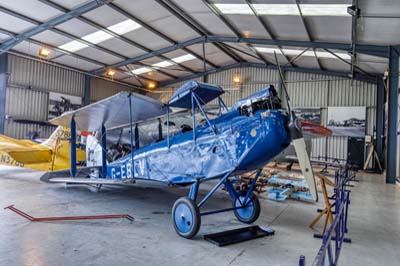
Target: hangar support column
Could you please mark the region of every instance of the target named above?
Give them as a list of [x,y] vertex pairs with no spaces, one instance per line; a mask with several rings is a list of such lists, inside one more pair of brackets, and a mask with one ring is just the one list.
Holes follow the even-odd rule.
[[377,84],[376,117],[376,150],[380,160],[380,164],[383,165],[384,159],[383,161],[384,155],[383,153],[384,149],[384,137],[385,129],[384,131],[385,111],[385,91],[384,84],[382,78],[378,77],[377,80]]
[[397,138],[398,118],[397,111],[398,113],[399,75],[399,53],[395,47],[390,47],[389,54],[389,71],[388,106],[388,119],[387,152],[386,183],[395,184],[396,182],[397,152]]
[[84,93],[83,102],[84,106],[89,105],[90,103],[90,89],[91,77],[89,75],[85,74],[84,79]]
[[8,75],[7,71],[8,67],[8,53],[4,53],[0,55],[0,134],[4,134],[5,128],[5,115],[6,109],[5,111],[6,99],[6,93],[8,81]]

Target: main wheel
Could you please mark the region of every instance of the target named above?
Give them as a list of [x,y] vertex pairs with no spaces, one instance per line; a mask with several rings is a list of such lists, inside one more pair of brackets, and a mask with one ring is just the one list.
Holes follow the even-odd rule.
[[253,193],[251,193],[251,194],[247,200],[247,202],[244,202],[245,198],[246,192],[243,192],[239,197],[235,199],[233,203],[233,207],[243,207],[234,210],[234,213],[238,220],[244,223],[250,224],[257,220],[260,214],[260,204],[257,196]]
[[172,218],[175,230],[182,237],[190,239],[195,236],[198,232],[201,224],[201,218],[199,209],[197,205],[194,201],[187,197],[180,197],[174,204],[172,210]]

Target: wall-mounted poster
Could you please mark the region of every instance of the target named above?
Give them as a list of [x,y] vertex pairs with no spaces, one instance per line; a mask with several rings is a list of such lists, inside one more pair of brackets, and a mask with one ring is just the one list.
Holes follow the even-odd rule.
[[320,108],[295,108],[294,111],[296,115],[299,119],[317,124],[321,124],[321,113]]
[[328,107],[328,128],[332,130],[332,134],[336,136],[361,137],[365,137],[366,115],[366,107],[349,107],[341,106],[339,107]]
[[58,116],[67,111],[75,110],[81,107],[82,107],[82,98],[75,96],[68,95],[59,93],[50,92],[49,95],[49,111],[48,118],[49,120]]

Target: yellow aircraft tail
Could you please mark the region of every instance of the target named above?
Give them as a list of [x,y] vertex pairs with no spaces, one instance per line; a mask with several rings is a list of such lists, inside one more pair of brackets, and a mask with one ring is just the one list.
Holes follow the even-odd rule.
[[[0,135],[0,164],[5,165],[30,168],[40,170],[47,171],[67,169],[70,167],[70,130],[67,128],[58,127],[47,140],[40,144],[34,142],[30,140],[18,140],[6,136]],[[77,162],[85,162],[85,148],[81,143],[77,143]]]
[[[70,142],[71,136],[70,129],[59,126],[51,135],[48,139],[41,144],[42,145],[47,147],[52,150],[52,157],[51,164],[48,170],[57,170],[66,169],[70,167]],[[76,148],[77,156],[77,163],[85,161],[85,152],[84,148],[81,148],[78,142],[77,149]]]

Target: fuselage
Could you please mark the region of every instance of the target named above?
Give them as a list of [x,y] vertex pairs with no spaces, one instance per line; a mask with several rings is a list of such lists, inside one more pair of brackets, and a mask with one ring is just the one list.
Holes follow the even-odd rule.
[[[206,123],[196,126],[195,130],[183,133],[179,132],[160,141],[149,145],[137,150],[133,153],[111,163],[107,167],[107,178],[118,179],[132,178],[154,180],[174,184],[188,184],[193,182],[197,179],[210,179],[219,177],[231,171],[232,175],[261,168],[269,161],[287,147],[291,141],[287,129],[288,115],[280,110],[265,110],[261,109],[249,115],[240,114],[238,110],[233,110],[210,121],[210,124]],[[134,162],[132,165],[132,157]]]

